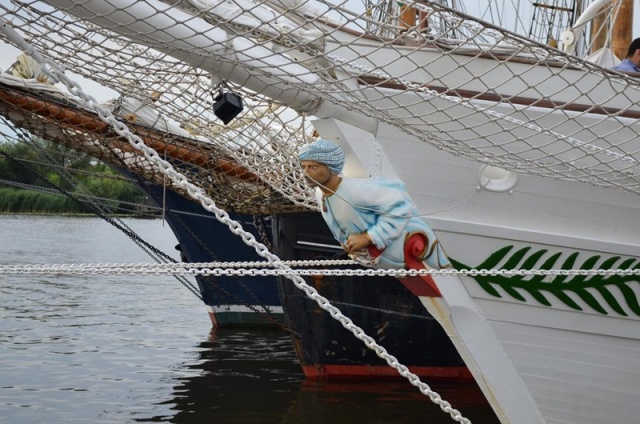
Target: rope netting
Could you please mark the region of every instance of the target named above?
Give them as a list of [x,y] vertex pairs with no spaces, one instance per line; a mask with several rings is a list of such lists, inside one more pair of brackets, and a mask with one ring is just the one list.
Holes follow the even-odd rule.
[[[640,192],[638,153],[640,82],[435,2],[371,3],[360,9],[350,2],[272,0],[267,2],[186,0],[180,1],[68,0],[0,2],[3,19],[48,58],[64,65],[66,70],[118,93],[105,104],[161,155],[182,169],[225,209],[247,213],[284,213],[314,208],[312,197],[301,182],[295,151],[311,132],[308,117],[335,117],[373,132],[377,121],[387,123],[455,155],[525,173]],[[86,152],[159,183],[163,177],[139,154],[126,146],[118,136],[99,126],[88,130],[96,116],[78,106],[70,94],[56,106],[65,112],[61,115],[36,110],[37,100],[23,93],[19,114],[14,104],[2,106],[5,122]],[[246,108],[228,125],[223,125],[213,112],[214,98],[221,91],[239,93]],[[81,123],[63,115],[73,114]],[[614,6],[607,13],[618,13]]]
[[[312,198],[302,181],[295,157],[295,147],[304,142],[306,122],[293,111],[285,111],[271,100],[226,83],[212,87],[210,73],[181,63],[165,54],[137,45],[86,23],[68,22],[68,18],[41,4],[2,4],[3,16],[24,20],[19,32],[26,36],[48,57],[64,65],[67,70],[98,83],[114,92],[114,98],[101,104],[128,124],[134,132],[166,159],[178,167],[226,209],[241,213],[264,214],[309,210]],[[0,128],[5,140],[12,140],[18,127],[34,135],[84,152],[145,179],[178,191],[142,155],[100,121],[98,115],[84,108],[73,95],[56,89],[42,75],[42,71],[27,57],[21,54],[7,72],[0,75],[0,88],[2,92],[2,124]],[[244,97],[244,114],[225,127],[214,114],[212,106],[219,91],[231,89]]]
[[[160,114],[153,108],[127,95],[103,104],[116,113],[152,148],[196,181],[222,205],[235,212],[257,214],[304,210],[305,188],[293,162],[295,156],[290,149],[298,143],[297,138],[301,131],[291,129],[285,143],[272,125],[249,126],[238,123],[231,127],[222,129],[221,134],[213,138],[229,143],[215,143],[202,136],[191,134]],[[98,115],[77,104],[72,97],[51,91],[46,85],[27,80],[22,81],[5,74],[0,74],[0,95],[2,99],[0,120],[4,141],[16,143],[29,136],[24,134],[16,138],[18,129],[39,137],[91,155],[119,168],[135,174],[140,178],[180,192],[180,188],[173,185],[142,155],[100,121]],[[275,122],[278,118],[270,110],[264,110],[261,117]],[[254,149],[262,142],[269,145],[255,154]],[[234,133],[243,135],[229,138]],[[260,157],[269,154],[268,158]]]
[[[455,155],[528,174],[584,182],[640,193],[638,132],[640,82],[435,2],[380,3],[355,11],[350,3],[234,0],[221,1],[19,0],[0,3],[6,24],[52,62],[62,64],[67,71],[118,93],[99,108],[76,90],[53,90],[48,72],[42,73],[25,58],[0,78],[0,131],[8,139],[19,129],[81,151],[195,199],[276,266],[276,273],[288,275],[295,283],[457,421],[469,422],[303,281],[292,270],[228,218],[224,210],[251,214],[293,212],[315,208],[312,196],[304,184],[295,153],[311,132],[308,117],[334,117],[372,132],[381,121]],[[230,125],[223,125],[213,111],[217,93],[234,92],[243,97],[245,108]],[[117,123],[105,110],[119,117]]]
[[18,34],[3,25],[2,32],[23,48],[41,65],[47,64],[52,68],[44,70],[44,78],[59,78],[71,92],[79,97],[85,107],[99,115],[101,121],[127,141],[132,148],[138,151],[164,175],[202,205],[207,210],[213,213],[218,221],[226,225],[232,233],[238,236],[260,256],[264,258],[275,268],[281,271],[301,290],[347,329],[368,348],[372,350],[390,366],[428,397],[455,421],[468,424],[471,422],[433,390],[392,355],[339,310],[334,306],[313,287],[309,286],[301,277],[293,274],[290,267],[283,262],[263,244],[256,241],[255,237],[243,229],[240,223],[231,219],[227,213],[218,207],[212,199],[207,197],[203,190],[189,181],[187,177],[178,171],[168,162],[160,157],[157,151],[146,145],[141,137],[134,133],[122,122],[118,121],[112,113],[101,108],[93,97],[84,92],[80,86],[65,75],[61,66],[54,62],[48,61]]

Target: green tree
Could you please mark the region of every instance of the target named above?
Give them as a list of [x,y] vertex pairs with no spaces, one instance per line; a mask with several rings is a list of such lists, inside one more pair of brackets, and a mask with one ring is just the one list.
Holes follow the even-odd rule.
[[[116,205],[120,202],[141,203],[145,201],[146,195],[134,184],[124,179],[116,170],[88,155],[49,141],[35,137],[27,142],[0,142],[0,151],[11,158],[0,154],[0,179],[6,180],[32,186],[51,188],[47,181],[64,190],[77,195],[88,195],[115,200],[112,204]],[[31,190],[3,190],[0,200],[0,211],[20,212],[60,212],[61,207],[69,212],[77,212],[77,208],[72,201],[54,201],[49,198],[53,195],[35,192],[30,195],[10,193]],[[73,176],[71,180],[63,175],[67,172]]]

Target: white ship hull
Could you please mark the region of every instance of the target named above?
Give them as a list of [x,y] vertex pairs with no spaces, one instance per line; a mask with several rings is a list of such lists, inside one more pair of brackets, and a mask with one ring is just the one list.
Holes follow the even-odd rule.
[[[628,287],[623,292],[617,285],[605,285],[601,290],[591,287],[581,290],[571,286],[561,291],[561,298],[542,288],[534,295],[517,284],[503,288],[497,283],[485,283],[494,290],[488,291],[471,276],[436,276],[435,280],[443,298],[422,297],[423,303],[447,330],[503,423],[631,423],[640,415],[640,340],[639,277],[619,284]],[[481,164],[458,158],[415,140],[390,127],[381,128],[377,138],[334,120],[323,120],[316,124],[322,134],[346,142],[350,160],[360,159],[363,169],[376,169],[369,157],[376,151],[380,159],[379,171],[389,175],[397,174],[405,182],[425,219],[436,231],[448,255],[457,262],[481,269],[484,261],[500,250],[512,246],[500,263],[508,269],[519,268],[536,252],[545,251],[528,269],[538,269],[555,254],[560,254],[547,268],[560,269],[571,255],[577,255],[569,268],[598,268],[610,260],[608,267],[615,269],[628,259],[627,266],[637,266],[640,255],[640,229],[634,223],[640,211],[637,195],[581,183],[545,179],[521,174],[507,192],[493,192],[479,188]],[[508,266],[507,261],[526,247],[526,252],[520,260]],[[554,276],[547,276],[530,289],[552,281]],[[542,304],[538,296],[543,296],[549,304]]]

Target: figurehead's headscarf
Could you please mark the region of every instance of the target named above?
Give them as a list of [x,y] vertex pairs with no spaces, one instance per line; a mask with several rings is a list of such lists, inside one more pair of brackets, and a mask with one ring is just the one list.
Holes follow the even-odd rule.
[[330,169],[332,173],[340,174],[344,166],[345,160],[345,154],[341,147],[330,141],[319,139],[311,143],[307,144],[300,147],[298,157],[299,161],[306,160],[318,162],[326,165]]

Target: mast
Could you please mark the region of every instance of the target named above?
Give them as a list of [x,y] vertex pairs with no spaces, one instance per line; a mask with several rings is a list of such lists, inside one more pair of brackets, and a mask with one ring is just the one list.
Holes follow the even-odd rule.
[[[571,28],[563,32],[561,37],[564,45],[564,50],[569,53],[574,53],[577,44],[584,36],[586,26],[590,25],[589,33],[591,40],[587,44],[592,53],[603,47],[609,47],[621,59],[625,58],[628,47],[632,40],[633,28],[633,0],[593,0],[579,17]],[[611,22],[615,17],[615,22]]]
[[607,11],[611,6],[611,4],[607,4],[600,8],[598,12],[593,19],[591,25],[591,42],[590,53],[592,54],[596,52],[600,49],[606,46],[608,36],[610,32],[610,17]]
[[400,3],[399,25],[407,29],[414,28],[417,24],[418,31],[426,31],[428,27],[427,15],[424,11],[419,11],[411,6],[406,4]]
[[633,27],[633,0],[619,0],[620,4],[615,21],[611,30],[612,38],[611,47],[614,54],[621,60],[626,57],[628,48],[632,41]]
[[410,6],[405,4],[401,4],[400,9],[399,22],[401,26],[407,29],[414,27],[416,24],[416,10]]
[[612,52],[621,60],[625,58],[627,53],[628,47],[632,40],[633,28],[633,0],[614,0],[602,6],[597,15],[592,19],[591,34],[591,53],[593,53],[610,43]]

